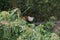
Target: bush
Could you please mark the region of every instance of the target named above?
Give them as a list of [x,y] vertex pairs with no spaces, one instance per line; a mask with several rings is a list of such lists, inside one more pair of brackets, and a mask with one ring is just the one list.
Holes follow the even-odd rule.
[[[52,32],[48,30],[52,30],[50,28],[56,23],[49,21],[44,24],[41,24],[37,26],[34,25],[36,24],[27,24],[27,22],[20,17],[22,16],[18,16],[20,15],[18,11],[17,13],[18,8],[15,9],[11,11],[4,11],[0,12],[0,24],[1,28],[0,26],[1,30],[0,28],[1,33],[0,31],[1,36],[0,34],[0,40],[56,40],[51,38],[55,35],[52,33],[50,33]],[[59,40],[59,39],[60,38],[56,39]],[[18,14],[19,15],[17,15],[17,14]],[[47,30],[47,28],[48,28],[48,29]],[[57,36],[56,35],[56,37],[57,37]],[[59,36],[58,35],[58,37],[59,37]]]

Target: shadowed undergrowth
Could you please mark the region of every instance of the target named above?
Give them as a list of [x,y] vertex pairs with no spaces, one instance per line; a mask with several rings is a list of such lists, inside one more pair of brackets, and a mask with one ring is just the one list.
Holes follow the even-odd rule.
[[50,18],[49,21],[46,22],[46,23],[38,25],[39,26],[35,26],[35,24],[30,24],[28,23],[24,20],[22,18],[20,14],[22,12],[18,11],[18,8],[15,9],[11,11],[4,11],[0,12],[0,40],[59,40],[60,38],[58,35],[50,31],[53,31],[51,30],[54,25],[55,25],[55,20],[57,20],[53,17]]

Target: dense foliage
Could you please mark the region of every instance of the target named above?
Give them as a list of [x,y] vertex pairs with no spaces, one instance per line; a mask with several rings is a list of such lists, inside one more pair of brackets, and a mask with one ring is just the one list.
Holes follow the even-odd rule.
[[[21,11],[23,15],[28,15],[33,16],[37,19],[34,19],[40,21],[48,20],[50,16],[56,16],[59,20],[60,18],[60,0],[0,0],[0,9],[2,10],[6,10],[4,9],[8,10],[16,7],[20,8]],[[37,17],[37,15],[38,15],[38,16]]]
[[20,10],[18,13],[18,8],[15,9],[10,11],[4,11],[0,12],[0,40],[60,40],[60,37],[56,34],[52,32],[52,28],[55,24],[55,20],[57,20],[53,17],[50,18],[49,21],[46,22],[46,23],[38,25],[39,26],[35,26],[35,24],[30,24],[23,20],[21,16],[22,15],[18,15],[20,14]]

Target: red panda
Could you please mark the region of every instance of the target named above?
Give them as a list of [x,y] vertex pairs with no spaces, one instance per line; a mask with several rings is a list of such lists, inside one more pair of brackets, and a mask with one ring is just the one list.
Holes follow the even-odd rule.
[[27,16],[23,16],[23,20],[24,20],[30,23],[31,22],[33,22],[34,18],[34,17]]

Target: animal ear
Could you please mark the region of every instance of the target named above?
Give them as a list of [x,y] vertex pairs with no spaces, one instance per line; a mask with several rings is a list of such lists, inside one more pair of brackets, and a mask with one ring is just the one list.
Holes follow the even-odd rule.
[[23,16],[23,19],[25,20],[29,19],[27,17],[29,16]]
[[23,17],[22,16],[23,20],[27,20],[25,19],[27,18]]

